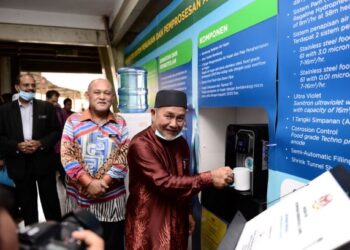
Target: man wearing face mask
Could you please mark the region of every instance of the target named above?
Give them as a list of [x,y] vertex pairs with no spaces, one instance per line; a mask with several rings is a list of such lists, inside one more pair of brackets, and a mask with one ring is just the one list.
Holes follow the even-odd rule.
[[127,249],[163,249],[178,250],[187,249],[188,236],[194,231],[194,220],[191,214],[191,197],[206,187],[213,186],[217,188],[222,188],[233,182],[232,170],[228,167],[222,167],[206,172],[191,176],[189,174],[189,147],[181,132],[184,126],[187,103],[186,93],[180,91],[172,90],[161,90],[156,94],[155,108],[151,110],[152,125],[135,136],[130,143],[127,157],[129,166],[129,195],[126,208],[126,227],[125,232]]
[[27,74],[20,75],[15,87],[19,94],[19,99],[2,106],[0,110],[0,151],[4,156],[9,175],[14,180],[16,187],[15,189],[17,202],[21,208],[21,211],[25,224],[28,225],[38,222],[37,191],[37,183],[43,210],[46,220],[59,220],[61,216],[55,178],[55,166],[52,164],[54,155],[54,145],[58,141],[60,134],[60,130],[54,110],[54,108],[50,103],[35,99],[35,94],[36,86],[34,78],[31,74]]

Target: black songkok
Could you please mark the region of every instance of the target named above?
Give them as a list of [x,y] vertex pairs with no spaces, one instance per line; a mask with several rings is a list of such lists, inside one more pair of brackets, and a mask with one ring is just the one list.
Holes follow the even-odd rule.
[[183,107],[187,110],[187,100],[186,93],[176,90],[161,90],[157,92],[157,93],[155,101],[155,108],[166,107],[172,106],[179,107]]

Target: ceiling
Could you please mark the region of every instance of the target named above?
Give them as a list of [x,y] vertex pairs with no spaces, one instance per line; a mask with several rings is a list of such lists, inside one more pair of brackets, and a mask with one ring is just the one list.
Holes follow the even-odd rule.
[[101,66],[98,51],[96,47],[76,46],[40,44],[9,42],[0,42],[0,56],[11,57],[11,64],[17,64],[20,71],[43,72],[68,72],[83,73],[87,72],[96,73],[101,73]]
[[0,0],[0,8],[27,10],[50,12],[67,13],[85,15],[95,15],[100,16],[104,15],[111,16],[113,12],[113,10],[122,4],[124,0],[61,0],[55,1],[45,0],[6,0]]
[[[2,27],[13,29],[16,36],[21,31],[28,37],[33,36],[41,37],[40,34],[47,35],[49,30],[45,29],[34,30],[35,27],[57,27],[57,32],[62,28],[73,32],[91,30],[100,30],[107,33],[110,41],[112,41],[114,46],[120,45],[127,46],[157,15],[161,11],[172,1],[169,0],[61,0],[0,0],[0,34],[6,34]],[[30,71],[73,72],[86,72],[97,73],[101,71],[98,49],[94,46],[81,46],[78,44],[56,44],[52,39],[55,35],[55,29],[52,37],[50,37],[51,41],[47,43],[40,40],[34,42],[17,39],[5,39],[0,37],[0,56],[8,56],[12,58],[14,62],[20,65],[21,70]],[[105,20],[109,24],[104,24]]]

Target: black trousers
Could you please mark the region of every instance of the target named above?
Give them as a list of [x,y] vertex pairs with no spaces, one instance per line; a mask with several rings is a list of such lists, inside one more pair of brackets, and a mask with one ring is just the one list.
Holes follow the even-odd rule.
[[23,180],[14,180],[16,186],[15,190],[16,196],[17,201],[21,209],[21,214],[23,218],[26,225],[30,225],[38,222],[38,215],[37,196],[36,181],[38,184],[38,188],[42,207],[46,220],[53,220],[57,221],[61,219],[61,216],[59,200],[57,192],[56,183],[55,172],[52,173],[38,176],[32,173],[28,173]]
[[124,219],[123,221],[115,222],[101,222],[101,223],[103,230],[103,237],[105,244],[105,250],[124,250],[124,227],[125,223]]

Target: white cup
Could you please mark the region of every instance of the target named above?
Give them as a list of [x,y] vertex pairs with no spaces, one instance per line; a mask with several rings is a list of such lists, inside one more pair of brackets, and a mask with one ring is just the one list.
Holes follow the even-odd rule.
[[244,167],[236,167],[233,169],[234,177],[234,188],[239,191],[246,191],[250,189],[250,171],[248,168]]

